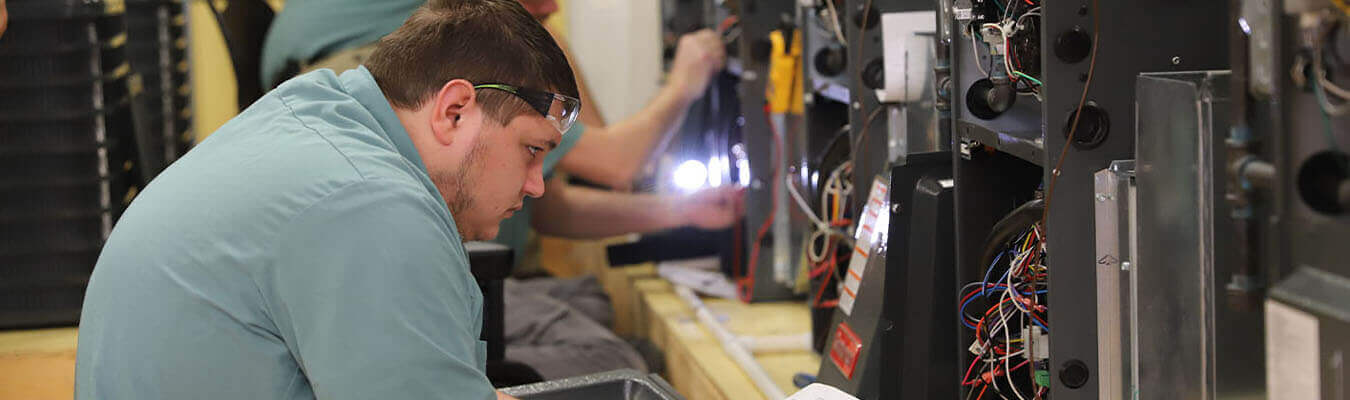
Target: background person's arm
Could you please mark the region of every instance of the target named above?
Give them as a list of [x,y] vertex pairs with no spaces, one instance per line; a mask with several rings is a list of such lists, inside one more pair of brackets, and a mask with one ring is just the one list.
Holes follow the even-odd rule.
[[589,127],[603,127],[607,124],[598,103],[594,101],[590,93],[588,84],[586,83],[584,74],[581,70],[579,64],[577,64],[566,39],[549,29],[549,32],[566,56],[573,69],[582,104],[582,111],[578,117],[579,121]]
[[549,181],[545,196],[537,200],[531,225],[542,234],[579,239],[605,237],[630,233],[646,233],[688,226],[711,230],[727,228],[736,222],[743,213],[743,192],[740,188],[726,187],[707,189],[685,195],[632,194],[568,185],[561,177]]
[[[710,29],[684,35],[680,40],[667,83],[647,106],[630,118],[602,127],[586,124],[586,133],[559,164],[562,170],[583,179],[617,189],[628,189],[652,153],[659,151],[678,129],[690,104],[701,97],[712,77],[721,70],[725,61],[725,49],[719,35]],[[581,117],[585,123],[587,101],[583,98],[583,111]]]

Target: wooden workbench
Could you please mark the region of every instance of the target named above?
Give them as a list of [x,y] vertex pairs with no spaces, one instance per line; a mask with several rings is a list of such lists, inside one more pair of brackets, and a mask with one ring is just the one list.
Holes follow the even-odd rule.
[[[764,398],[741,368],[726,354],[710,331],[701,326],[691,309],[675,294],[670,284],[656,275],[653,264],[609,269],[603,259],[604,242],[544,242],[546,269],[562,277],[590,273],[597,276],[611,297],[615,310],[615,331],[620,335],[646,338],[663,350],[666,359],[665,378],[682,394],[692,400],[751,400]],[[77,334],[76,328],[0,332],[0,400],[20,400],[71,399],[73,395]],[[745,336],[768,336],[806,333],[810,330],[809,309],[801,302],[745,304],[726,299],[705,299],[706,306],[725,323],[732,333]],[[785,393],[796,392],[790,378],[799,371],[815,374],[820,364],[820,357],[809,350],[783,353],[756,354],[756,358]]]
[[[654,265],[640,265],[613,269],[598,274],[610,295],[615,307],[615,331],[621,335],[630,335],[648,339],[664,352],[666,360],[665,376],[676,390],[690,399],[761,399],[765,398],[738,364],[730,358],[710,331],[701,325],[690,307],[675,294],[670,283],[656,275]],[[741,336],[771,336],[810,333],[810,311],[803,302],[787,302],[744,304],[738,301],[722,299],[704,299],[705,304],[726,326],[734,334]],[[792,383],[792,375],[801,372],[815,374],[820,364],[820,357],[810,350],[754,355],[757,360],[785,394],[791,394],[797,390]]]
[[77,334],[76,328],[10,331],[0,331],[0,400],[35,400],[58,399],[68,400],[73,397]]

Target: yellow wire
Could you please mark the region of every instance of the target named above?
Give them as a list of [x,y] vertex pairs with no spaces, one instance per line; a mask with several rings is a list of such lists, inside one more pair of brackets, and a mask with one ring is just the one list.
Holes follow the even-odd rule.
[[835,195],[829,197],[834,197],[834,206],[830,214],[830,222],[834,222],[834,220],[840,219],[840,196]]

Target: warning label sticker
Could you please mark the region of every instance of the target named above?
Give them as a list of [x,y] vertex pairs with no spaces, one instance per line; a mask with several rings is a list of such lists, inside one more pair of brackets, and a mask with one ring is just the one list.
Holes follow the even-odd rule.
[[889,215],[888,202],[888,188],[881,178],[877,177],[873,182],[869,194],[868,200],[863,210],[855,236],[855,243],[852,256],[848,266],[847,274],[841,287],[838,307],[847,315],[851,315],[865,271],[867,263],[874,245],[884,241],[888,230]]

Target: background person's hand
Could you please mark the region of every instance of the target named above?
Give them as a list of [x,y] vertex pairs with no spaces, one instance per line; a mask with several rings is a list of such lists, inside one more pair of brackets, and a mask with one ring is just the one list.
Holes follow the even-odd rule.
[[671,67],[668,84],[686,99],[691,101],[701,97],[712,77],[724,67],[726,56],[725,47],[719,34],[709,28],[683,35],[679,40],[674,59]]
[[724,186],[713,188],[703,189],[688,195],[677,197],[675,207],[678,215],[687,225],[706,230],[715,230],[728,228],[740,220],[744,213],[744,188],[729,186]]
[[497,400],[518,400],[517,398],[507,395],[499,391],[497,393],[496,391]]

